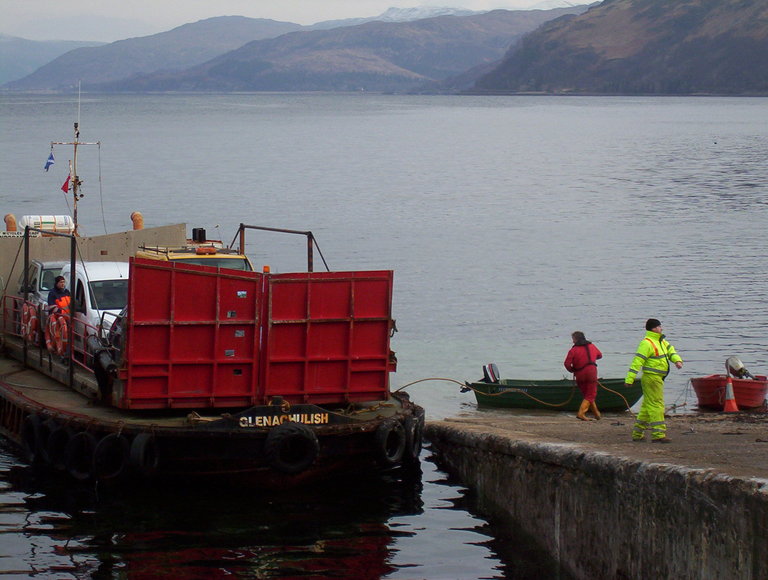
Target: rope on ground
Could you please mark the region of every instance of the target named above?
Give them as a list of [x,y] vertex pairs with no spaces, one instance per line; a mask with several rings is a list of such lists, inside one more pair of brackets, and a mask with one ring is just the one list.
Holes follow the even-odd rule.
[[635,415],[631,410],[630,406],[624,395],[619,392],[609,388],[604,385],[598,381],[598,386],[605,390],[615,394],[621,398],[624,402],[627,411],[634,416]]

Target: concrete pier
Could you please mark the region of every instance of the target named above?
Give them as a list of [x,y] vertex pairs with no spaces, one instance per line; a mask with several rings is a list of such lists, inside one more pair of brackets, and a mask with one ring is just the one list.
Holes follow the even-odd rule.
[[532,536],[575,578],[637,579],[650,578],[768,580],[768,416],[762,414],[751,419],[717,414],[669,418],[670,444],[630,442],[631,415],[604,416],[603,421],[580,422],[571,414],[524,415],[511,412],[493,411],[427,424],[426,435],[441,466],[477,492],[484,510],[513,518],[523,530]]

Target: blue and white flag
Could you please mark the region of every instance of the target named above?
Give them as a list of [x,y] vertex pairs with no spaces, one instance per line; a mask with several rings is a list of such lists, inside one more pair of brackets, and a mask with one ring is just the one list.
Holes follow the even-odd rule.
[[47,160],[44,167],[46,173],[49,169],[55,162],[54,156],[52,150]]

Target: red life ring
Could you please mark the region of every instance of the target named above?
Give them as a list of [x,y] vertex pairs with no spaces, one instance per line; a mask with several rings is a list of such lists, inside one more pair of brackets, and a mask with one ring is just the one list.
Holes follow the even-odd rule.
[[25,302],[22,308],[22,312],[21,333],[24,340],[33,344],[38,344],[38,321],[36,309],[32,304]]
[[51,314],[48,319],[45,335],[47,349],[51,352],[60,356],[66,356],[67,352],[69,336],[67,317],[62,315],[55,314]]

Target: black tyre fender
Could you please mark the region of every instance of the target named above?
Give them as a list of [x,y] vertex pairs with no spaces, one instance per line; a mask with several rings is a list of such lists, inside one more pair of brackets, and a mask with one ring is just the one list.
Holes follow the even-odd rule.
[[51,458],[48,449],[48,443],[52,432],[56,430],[59,426],[58,422],[54,418],[50,418],[44,421],[43,421],[40,427],[38,446],[39,461],[48,466],[51,462]]
[[92,478],[93,474],[93,463],[94,453],[97,443],[96,437],[91,433],[84,430],[73,435],[69,440],[66,446],[65,453],[66,472],[73,478],[78,481],[86,481]]
[[119,479],[127,472],[130,456],[130,445],[128,440],[125,436],[115,433],[110,433],[103,437],[98,443],[94,451],[93,462],[93,466],[94,476],[101,481],[113,481]]
[[156,439],[152,433],[144,432],[137,435],[132,442],[130,446],[129,457],[129,463],[130,467],[144,477],[149,478],[153,477],[157,471],[160,461],[160,457]]
[[414,416],[407,416],[403,423],[406,435],[406,444],[404,454],[404,459],[409,462],[418,462],[422,448],[423,432],[423,420]]
[[60,425],[51,430],[48,438],[46,450],[51,466],[58,471],[64,471],[66,468],[66,448],[74,433],[70,427]]
[[385,467],[399,464],[402,460],[406,447],[406,431],[402,423],[395,419],[388,419],[378,426],[375,432],[375,442],[377,455],[380,463]]
[[319,442],[314,431],[306,425],[299,423],[287,422],[270,429],[264,442],[264,455],[268,464],[277,471],[288,474],[297,474],[309,468],[315,461],[319,454]]
[[21,430],[21,443],[24,456],[28,463],[33,464],[38,463],[41,458],[39,453],[40,449],[42,433],[42,422],[38,414],[32,412],[23,419]]

